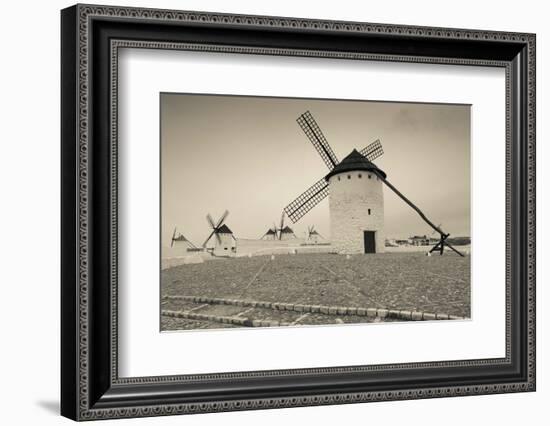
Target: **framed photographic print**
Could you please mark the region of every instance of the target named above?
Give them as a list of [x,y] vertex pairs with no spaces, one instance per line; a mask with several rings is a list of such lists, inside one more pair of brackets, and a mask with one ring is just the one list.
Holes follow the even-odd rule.
[[131,417],[527,391],[535,391],[535,38],[532,34],[83,5],[62,10],[62,414],[76,420]]

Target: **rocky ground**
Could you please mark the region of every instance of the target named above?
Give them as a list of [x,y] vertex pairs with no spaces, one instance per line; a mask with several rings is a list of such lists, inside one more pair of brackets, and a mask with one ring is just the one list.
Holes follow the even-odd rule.
[[[193,296],[206,299],[213,298],[229,300],[230,304],[192,302],[175,298],[165,298],[162,302],[162,311],[195,313],[185,318],[162,315],[162,330],[234,327],[243,325],[210,320],[215,317],[251,319],[262,325],[270,321],[298,325],[367,322],[397,320],[389,315],[354,315],[354,308],[396,311],[442,313],[462,317],[470,317],[470,256],[462,258],[450,253],[443,256],[426,256],[422,253],[386,253],[386,254],[346,256],[329,254],[309,254],[285,255],[230,259],[217,259],[198,264],[183,265],[164,270],[161,275],[162,296]],[[311,306],[327,306],[346,307],[350,310],[343,315],[326,315],[319,311],[311,311]],[[250,301],[276,303],[284,306],[267,307],[257,304],[241,305],[240,301]],[[310,306],[305,311],[289,309],[289,305]]]

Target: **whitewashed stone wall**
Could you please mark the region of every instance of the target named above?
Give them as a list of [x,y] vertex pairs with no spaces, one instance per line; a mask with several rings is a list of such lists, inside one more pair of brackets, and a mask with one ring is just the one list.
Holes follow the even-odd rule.
[[295,240],[296,238],[297,237],[293,234],[287,233],[283,233],[281,237],[281,240],[286,241],[291,240]]
[[[375,231],[375,249],[378,254],[384,252],[385,246],[384,223],[384,207],[382,183],[375,174],[364,171],[353,171],[332,176],[329,180],[329,201],[331,232],[331,244],[338,253],[347,254],[364,253],[364,236],[363,231]],[[371,215],[368,214],[368,209],[371,209]]]
[[214,250],[214,256],[233,256],[236,254],[231,250],[234,245],[234,240],[231,234],[224,234],[219,234],[221,240],[221,244],[215,236],[213,238],[216,240]]

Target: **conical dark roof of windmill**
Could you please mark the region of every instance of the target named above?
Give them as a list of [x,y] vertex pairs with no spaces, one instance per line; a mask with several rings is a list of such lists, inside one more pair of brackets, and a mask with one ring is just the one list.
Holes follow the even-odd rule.
[[277,232],[271,228],[269,228],[266,233],[267,234],[274,234]]
[[347,156],[337,165],[333,169],[330,173],[325,176],[326,181],[327,180],[334,175],[351,171],[378,171],[385,179],[386,174],[373,163],[361,154],[355,149]]
[[216,233],[221,234],[232,234],[232,232],[229,227],[225,224],[224,223],[221,227],[217,228]]
[[293,231],[289,226],[285,226],[282,230],[283,233],[293,233]]

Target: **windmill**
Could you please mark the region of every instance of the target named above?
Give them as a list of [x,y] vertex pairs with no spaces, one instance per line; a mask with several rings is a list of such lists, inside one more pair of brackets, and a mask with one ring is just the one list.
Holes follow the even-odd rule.
[[197,247],[189,240],[182,234],[177,232],[177,227],[175,227],[172,235],[170,247],[173,247],[174,243],[186,243],[188,251],[197,250]]
[[278,230],[278,239],[281,240],[287,240],[292,238],[296,238],[296,235],[295,235],[293,230],[288,225],[286,226],[284,225],[285,211],[283,210],[281,217],[280,224],[279,228],[274,227],[277,232]]
[[215,236],[215,242],[213,250],[213,254],[216,256],[232,256],[236,251],[236,240],[231,230],[224,222],[229,213],[227,209],[216,223],[215,223],[210,214],[207,214],[206,218],[208,223],[212,229],[212,231],[201,247],[206,248],[212,236]]
[[383,197],[381,181],[408,205],[433,229],[440,235],[439,242],[431,250],[439,250],[441,255],[445,246],[462,256],[464,256],[446,241],[450,234],[446,233],[427,218],[422,211],[392,185],[386,178],[386,174],[372,162],[384,153],[379,139],[360,151],[354,150],[340,163],[317,123],[308,110],[297,118],[297,122],[317,151],[328,168],[330,172],[318,181],[285,207],[284,211],[294,224],[299,220],[328,195],[330,187],[329,206],[331,221],[331,240],[340,253],[371,253],[384,251],[383,218]]
[[316,244],[318,243],[320,238],[323,238],[321,234],[316,231],[314,225],[310,226],[308,226],[307,237],[307,241],[310,243]]
[[263,235],[260,239],[265,240],[277,240],[278,238],[277,232],[277,228],[275,224],[274,223],[272,228],[271,226]]

